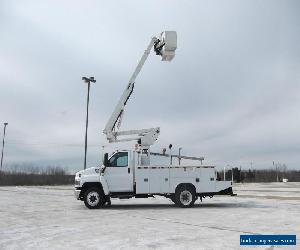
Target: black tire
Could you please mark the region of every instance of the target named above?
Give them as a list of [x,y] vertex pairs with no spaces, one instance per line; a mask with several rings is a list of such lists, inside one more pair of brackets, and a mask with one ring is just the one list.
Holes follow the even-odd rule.
[[93,188],[89,188],[84,194],[84,202],[86,207],[90,209],[95,209],[99,208],[104,205],[105,201],[105,196],[103,192],[103,191],[96,187],[91,187]]
[[168,198],[170,198],[172,202],[176,204],[175,197],[175,195],[173,194]]
[[175,204],[181,207],[188,208],[186,207],[191,207],[194,205],[196,198],[196,196],[194,188],[190,185],[181,185],[176,189],[175,196]]

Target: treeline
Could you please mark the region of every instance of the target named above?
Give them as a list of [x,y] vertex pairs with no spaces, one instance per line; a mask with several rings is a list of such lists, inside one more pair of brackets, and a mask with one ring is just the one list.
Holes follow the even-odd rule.
[[[289,182],[300,182],[300,170],[288,170],[280,171],[276,169],[263,169],[259,170],[255,169],[253,170],[249,169],[247,170],[243,170],[239,168],[232,168],[234,169],[225,171],[226,179],[227,180],[232,180],[232,176],[234,182],[278,182],[276,181],[282,182],[283,179],[288,179]],[[224,171],[220,171],[219,174],[219,178],[224,181]]]
[[74,175],[68,174],[66,170],[59,166],[51,166],[43,167],[39,166],[23,165],[15,165],[8,168],[10,170],[0,171],[0,186],[8,186],[31,185],[59,185],[74,184]]

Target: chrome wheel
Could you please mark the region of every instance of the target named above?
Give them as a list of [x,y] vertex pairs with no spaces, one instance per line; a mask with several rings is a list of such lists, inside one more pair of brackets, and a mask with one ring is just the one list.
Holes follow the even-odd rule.
[[185,190],[181,192],[180,195],[180,201],[182,205],[186,206],[190,205],[190,204],[193,200],[193,196],[191,192],[187,190]]
[[98,192],[94,191],[90,192],[89,192],[87,196],[87,203],[91,206],[93,207],[98,205],[100,200],[100,197]]

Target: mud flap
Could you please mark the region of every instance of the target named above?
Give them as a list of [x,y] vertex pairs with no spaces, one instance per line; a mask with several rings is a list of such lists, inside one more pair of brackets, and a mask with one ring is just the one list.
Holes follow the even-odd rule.
[[217,193],[217,195],[226,195],[237,196],[237,194],[233,194],[233,192],[232,187],[230,187],[228,188],[223,190]]

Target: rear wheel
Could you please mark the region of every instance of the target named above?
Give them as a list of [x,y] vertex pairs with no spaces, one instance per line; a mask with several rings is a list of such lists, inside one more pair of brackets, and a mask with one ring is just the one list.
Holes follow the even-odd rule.
[[98,188],[95,188],[93,187],[89,189],[84,193],[84,202],[87,208],[88,207],[90,209],[95,209],[100,207],[103,206],[106,200],[105,201],[105,196],[103,192],[103,191]]
[[175,196],[175,202],[178,206],[183,207],[191,207],[194,205],[196,198],[195,191],[192,186],[188,185],[182,185],[176,189]]

